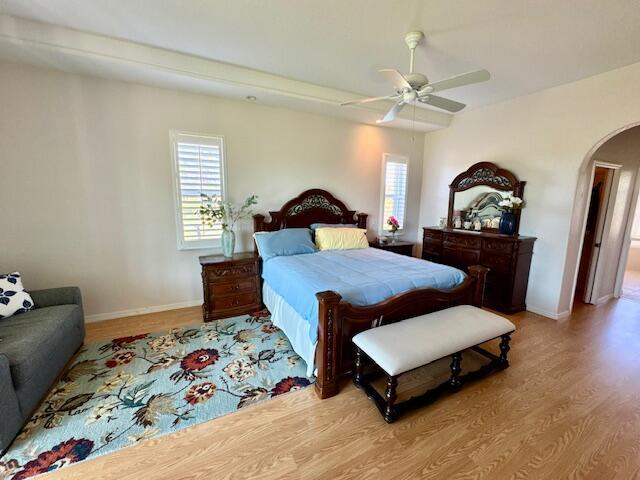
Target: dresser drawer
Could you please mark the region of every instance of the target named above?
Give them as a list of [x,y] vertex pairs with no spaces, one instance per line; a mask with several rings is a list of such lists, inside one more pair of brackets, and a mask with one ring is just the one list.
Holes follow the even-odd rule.
[[429,239],[433,241],[441,242],[443,234],[441,231],[429,230],[424,230],[423,237],[425,241]]
[[431,254],[437,254],[435,255],[441,254],[442,249],[442,245],[440,242],[436,243],[435,243],[424,241],[423,244],[423,252],[425,252]]
[[445,246],[442,251],[443,263],[460,269],[466,272],[466,267],[479,264],[480,262],[480,251],[476,250],[456,248],[451,249]]
[[256,280],[253,276],[249,278],[242,278],[232,282],[217,282],[212,284],[210,288],[212,294],[217,296],[220,295],[224,295],[255,292],[257,289]]
[[492,239],[485,239],[482,246],[483,250],[489,252],[502,253],[507,254],[511,254],[514,247],[514,243],[510,241],[504,241]]
[[231,278],[251,276],[252,275],[256,275],[258,271],[257,263],[254,261],[245,263],[237,264],[226,266],[206,266],[206,272],[207,280],[213,282],[223,282]]
[[512,257],[496,252],[485,251],[483,250],[481,254],[480,261],[481,264],[489,268],[493,272],[505,274],[511,272],[511,267]]
[[210,299],[215,310],[223,310],[237,308],[251,305],[259,303],[260,299],[256,292],[242,294],[222,296],[223,297],[214,297]]
[[474,236],[464,234],[458,235],[444,234],[444,242],[445,246],[452,248],[456,248],[475,249],[479,250],[482,245],[482,239]]

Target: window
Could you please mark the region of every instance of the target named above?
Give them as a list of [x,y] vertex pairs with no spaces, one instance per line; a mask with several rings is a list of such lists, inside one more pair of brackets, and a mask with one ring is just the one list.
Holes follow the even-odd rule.
[[224,145],[222,137],[214,136],[204,136],[171,131],[175,183],[176,211],[178,238],[178,248],[185,249],[208,248],[219,245],[222,229],[221,224],[210,227],[203,222],[197,211],[202,202],[201,193],[224,198],[225,192]]
[[389,216],[395,216],[400,225],[400,230],[404,229],[405,225],[406,203],[408,168],[408,157],[385,154],[383,155],[382,182],[382,189],[383,197],[381,211],[381,231],[385,232],[390,230],[390,226],[386,223]]

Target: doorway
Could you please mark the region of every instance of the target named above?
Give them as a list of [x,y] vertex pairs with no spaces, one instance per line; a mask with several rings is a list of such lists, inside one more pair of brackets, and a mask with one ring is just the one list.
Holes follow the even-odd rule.
[[583,240],[583,246],[581,254],[574,298],[578,301],[592,304],[597,303],[598,298],[596,284],[598,264],[602,260],[601,255],[603,235],[607,224],[612,188],[615,172],[618,166],[595,162],[593,171],[590,197]]

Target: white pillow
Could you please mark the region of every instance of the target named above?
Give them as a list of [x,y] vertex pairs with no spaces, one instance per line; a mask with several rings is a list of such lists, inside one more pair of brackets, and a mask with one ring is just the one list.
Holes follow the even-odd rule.
[[33,301],[30,295],[24,290],[20,273],[16,272],[13,273],[0,275],[0,319],[9,317],[15,314],[23,313],[33,309],[34,305]]

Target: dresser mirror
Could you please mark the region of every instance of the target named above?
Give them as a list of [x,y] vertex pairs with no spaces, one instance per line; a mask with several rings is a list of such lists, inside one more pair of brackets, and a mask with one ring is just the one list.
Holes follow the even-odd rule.
[[[477,231],[498,232],[502,211],[499,206],[499,202],[512,196],[523,198],[523,194],[525,182],[520,182],[512,172],[500,168],[495,164],[487,162],[481,162],[473,165],[454,179],[450,186],[449,208],[447,222],[447,227]],[[516,234],[518,234],[520,211],[514,212],[516,216]]]

